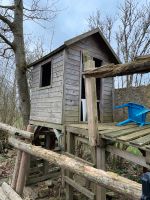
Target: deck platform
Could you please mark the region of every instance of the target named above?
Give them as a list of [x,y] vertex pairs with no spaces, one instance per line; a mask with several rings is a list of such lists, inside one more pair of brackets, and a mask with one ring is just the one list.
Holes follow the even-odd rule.
[[[143,150],[149,150],[150,152],[150,125],[146,125],[142,127],[139,127],[139,126],[135,124],[131,124],[119,127],[114,124],[116,123],[99,123],[98,126],[98,133],[100,136],[100,138],[102,138],[106,140],[118,142],[123,143],[129,146],[133,146]],[[66,126],[66,131],[81,135],[85,137],[86,138],[88,138],[88,124],[71,124]]]

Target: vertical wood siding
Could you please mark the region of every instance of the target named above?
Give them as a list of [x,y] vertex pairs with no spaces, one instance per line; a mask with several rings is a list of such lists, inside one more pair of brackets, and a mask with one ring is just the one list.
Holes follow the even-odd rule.
[[[31,96],[31,109],[30,120],[34,120],[61,124],[62,122],[62,108],[63,88],[63,80],[64,60],[64,51],[63,51],[42,62],[33,68],[32,75]],[[52,77],[51,86],[40,88],[40,77],[41,65],[42,65],[50,61],[51,61],[52,71]]]
[[[89,52],[92,57],[95,57],[103,61],[103,64],[110,63],[111,61],[109,56],[108,53],[101,48],[100,44],[98,44],[96,39],[92,36],[89,37],[78,42],[73,45],[66,50],[65,59],[65,67],[64,72],[65,76],[64,85],[65,83],[64,92],[64,109],[63,113],[65,123],[78,123],[79,121],[80,109],[80,93],[81,81],[80,83],[81,75],[80,71],[81,69],[81,51],[86,50]],[[101,121],[104,122],[111,122],[112,120],[112,96],[113,80],[112,78],[102,79],[101,98],[101,102],[100,106],[101,112]]]

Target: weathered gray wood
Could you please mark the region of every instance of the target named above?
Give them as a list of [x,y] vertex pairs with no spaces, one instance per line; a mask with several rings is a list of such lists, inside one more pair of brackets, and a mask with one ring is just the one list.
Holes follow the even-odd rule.
[[101,78],[112,77],[126,75],[137,73],[145,73],[150,71],[150,56],[142,60],[133,61],[129,63],[121,64],[112,64],[104,65],[100,68],[93,69],[87,70],[85,73],[84,71],[84,75],[88,77],[88,76],[93,77]]
[[88,130],[81,128],[75,127],[71,127],[69,124],[68,126],[67,124],[66,129],[68,132],[72,132],[80,135],[87,136],[88,138]]
[[[105,168],[105,148],[96,147],[96,168],[98,169],[105,170],[106,166]],[[106,189],[103,187],[99,187],[101,186],[97,185],[96,190],[96,200],[106,200]]]
[[[62,120],[62,109],[63,89],[63,77],[64,59],[64,55],[63,51],[61,52],[56,54],[44,61],[43,61],[33,68],[32,76],[33,74],[31,93],[31,110],[30,119],[32,120],[43,121],[48,122],[61,124]],[[51,61],[49,60],[53,60],[51,65],[52,69],[52,79],[51,86],[47,87],[40,88],[40,73],[41,65],[45,64],[45,63]],[[43,109],[43,105],[44,107],[46,109]],[[56,109],[57,107],[57,111],[56,113]],[[49,112],[46,111],[50,110],[49,111]]]
[[2,189],[7,197],[9,198],[7,199],[14,200],[22,200],[22,198],[8,185],[5,181],[2,185]]
[[[67,152],[71,154],[74,154],[75,148],[75,144],[74,135],[68,132],[67,133]],[[73,188],[70,184],[66,184],[66,200],[73,200]],[[68,170],[67,169],[66,173],[69,178],[73,178],[73,173]]]
[[146,163],[146,161],[145,157],[138,155],[138,156],[131,153],[127,151],[124,151],[112,146],[107,146],[106,149],[106,151],[110,152],[112,154],[117,155],[123,158],[139,165],[148,168],[146,169],[150,169],[150,165]]
[[102,170],[93,168],[93,167],[86,165],[64,155],[58,154],[52,151],[44,149],[43,148],[22,142],[14,138],[9,138],[8,140],[10,144],[14,146],[14,147],[31,154],[32,155],[39,157],[54,163],[79,175],[84,177],[93,182],[109,189],[118,192],[123,195],[131,199],[140,199],[141,195],[141,185],[135,182],[122,177],[112,172],[106,172]]
[[95,194],[91,192],[87,189],[83,187],[78,183],[66,176],[64,178],[65,182],[77,190],[81,193],[85,195],[87,197],[89,198],[87,199],[94,200],[95,198]]
[[146,151],[146,155],[145,158],[146,162],[148,165],[149,167],[150,163],[150,152],[148,151]]
[[20,165],[21,160],[22,156],[22,151],[18,150],[17,153],[17,155],[14,169],[11,185],[12,189],[14,189],[15,191],[16,187],[18,176]]
[[8,125],[0,122],[0,130],[1,130],[9,134],[9,135],[16,136],[20,136],[24,138],[31,139],[33,138],[34,134],[26,131],[22,130],[19,129]]
[[144,136],[148,134],[150,134],[150,130],[147,126],[147,129],[143,130],[140,131],[140,130],[136,132],[132,133],[128,135],[119,137],[118,140],[127,142],[132,140],[135,139],[139,138],[140,137]]
[[125,135],[127,135],[134,132],[138,132],[139,130],[143,130],[147,127],[132,127],[134,128],[129,128],[122,130],[115,131],[111,133],[112,132],[108,133],[104,133],[104,136],[107,137],[111,138],[115,138]]
[[[97,101],[96,90],[96,82],[94,78],[85,78],[85,89],[87,104],[87,108],[88,122],[88,126],[89,142],[91,146],[96,146],[96,142],[98,129],[98,123],[97,110],[97,106],[96,99]],[[85,63],[85,68],[94,68],[95,66],[94,61],[93,61],[90,60]]]
[[56,171],[51,172],[53,173],[49,173],[42,176],[38,175],[37,177],[30,177],[32,178],[29,177],[27,181],[27,185],[36,184],[36,183],[44,181],[50,179],[54,178],[58,178],[60,176],[60,172]]
[[93,167],[96,165],[92,163],[82,159],[83,158],[80,158],[74,155],[67,152],[65,152],[64,155],[65,155],[76,160],[80,162],[84,162],[82,163],[86,164],[90,166],[94,166]]
[[24,194],[23,193],[23,191],[25,183],[26,177],[28,170],[30,159],[30,154],[26,153],[27,152],[23,152],[22,154],[20,166],[18,177],[16,187],[16,192],[20,195]]
[[11,200],[9,199],[8,198],[3,191],[1,187],[0,188],[0,200]]
[[145,136],[144,136],[134,140],[130,141],[130,143],[131,143],[138,146],[142,146],[146,144],[149,144],[150,142],[150,134]]

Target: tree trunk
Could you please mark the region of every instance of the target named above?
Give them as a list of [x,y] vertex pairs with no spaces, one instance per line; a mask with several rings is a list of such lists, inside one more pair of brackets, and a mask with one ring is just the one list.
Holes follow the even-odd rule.
[[27,68],[26,60],[24,43],[23,28],[23,0],[16,0],[14,1],[15,5],[14,22],[14,32],[13,30],[14,36],[14,47],[16,66],[16,77],[18,89],[19,97],[19,105],[23,120],[23,124],[25,128],[28,124],[30,113],[30,99],[28,87],[27,76],[26,74]]

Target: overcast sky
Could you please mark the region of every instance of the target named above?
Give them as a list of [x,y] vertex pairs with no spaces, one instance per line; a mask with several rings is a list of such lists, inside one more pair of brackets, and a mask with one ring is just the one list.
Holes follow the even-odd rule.
[[[61,45],[64,41],[69,39],[84,32],[88,29],[87,23],[87,19],[90,14],[95,13],[97,9],[100,9],[103,15],[114,15],[117,11],[117,9],[119,5],[123,0],[74,0],[59,0],[57,4],[57,8],[61,10],[58,14],[56,18],[53,23],[48,23],[45,25],[47,29],[40,28],[39,25],[29,22],[25,24],[25,32],[29,34],[31,34],[37,37],[41,37],[46,48],[50,50],[51,39],[53,31],[54,29],[54,34],[52,42],[52,49],[53,49]],[[29,0],[24,2],[26,5],[28,1],[31,1]]]

